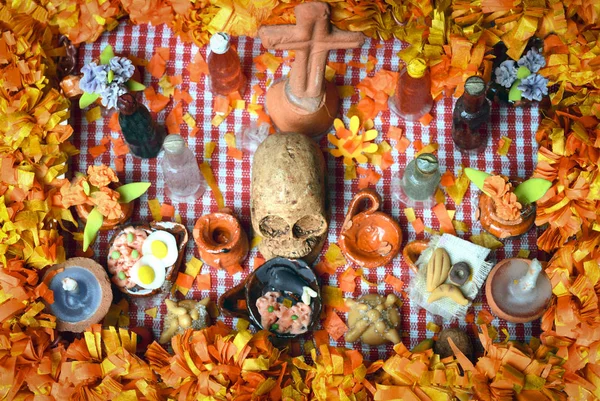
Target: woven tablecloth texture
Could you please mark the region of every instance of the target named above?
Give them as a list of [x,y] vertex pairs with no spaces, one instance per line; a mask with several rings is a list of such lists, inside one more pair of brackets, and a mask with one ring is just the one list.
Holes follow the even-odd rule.
[[[149,60],[158,46],[170,49],[170,60],[167,64],[167,75],[183,75],[181,88],[188,91],[194,100],[186,109],[195,118],[200,129],[197,137],[188,137],[189,129],[185,123],[181,125],[181,134],[195,153],[199,162],[203,161],[205,144],[212,141],[218,145],[209,161],[225,200],[225,205],[232,208],[250,235],[250,199],[251,159],[247,153],[241,162],[226,155],[225,132],[238,134],[256,118],[244,110],[234,110],[218,128],[211,125],[213,99],[206,76],[202,83],[190,83],[186,67],[198,50],[206,58],[206,49],[182,42],[166,27],[121,23],[114,31],[104,34],[94,44],[84,44],[79,47],[79,68],[97,58],[104,47],[110,43],[117,54],[135,56]],[[432,124],[425,128],[419,123],[404,122],[388,111],[380,113],[374,124],[380,134],[376,141],[389,140],[387,133],[390,126],[401,127],[410,141],[421,139],[424,145],[434,142],[439,144],[438,156],[442,173],[448,169],[457,175],[462,165],[512,176],[528,178],[534,170],[537,150],[534,136],[539,122],[538,108],[510,108],[493,105],[490,124],[491,136],[485,155],[465,156],[456,150],[451,138],[453,99],[446,97],[434,104]],[[190,233],[186,261],[197,255],[191,232],[196,218],[218,210],[210,189],[194,204],[175,203],[166,197],[159,159],[141,160],[127,154],[125,162],[125,172],[118,175],[123,182],[151,181],[152,185],[148,193],[138,201],[132,221],[151,221],[148,198],[174,205]],[[72,159],[72,172],[85,172],[90,165],[103,163],[115,168],[114,155],[110,150],[95,159],[87,152],[107,135],[117,139],[120,134],[109,129],[107,118],[88,123],[83,113],[74,107],[71,120],[75,130],[73,141],[82,153]],[[358,190],[358,180],[345,181],[342,160],[325,153],[328,171],[331,218],[328,240],[323,252],[336,241],[350,200]],[[368,39],[361,49],[332,51],[328,60],[338,62],[366,62],[369,55],[378,59],[375,71],[382,68],[397,72],[401,62],[397,55],[403,44],[397,40],[381,42]],[[382,173],[382,178],[375,188],[383,197],[382,209],[400,222],[404,236],[403,245],[417,237],[397,201],[392,199],[391,181],[415,155],[412,144],[404,155],[393,150],[394,164]],[[265,90],[265,84],[289,73],[289,66],[283,64],[274,76],[268,70],[265,79],[257,78],[253,58],[265,52],[259,39],[241,37],[233,39],[250,83],[244,97],[248,105],[252,95],[251,86],[258,84]],[[344,295],[354,297],[373,292],[388,293],[393,289],[383,281],[386,274],[390,273],[408,283],[412,274],[403,258],[399,255],[388,266],[365,270],[365,276],[371,282],[379,284],[375,287],[359,281],[354,293]],[[401,336],[406,346],[411,347],[432,334],[425,326],[431,320],[441,325],[440,319],[411,306],[406,299],[402,308]],[[203,273],[210,272],[212,283],[211,291],[200,291],[194,287],[186,297],[199,299],[210,296],[214,301],[229,288],[238,284],[252,267],[257,250],[253,249],[245,263],[243,273],[230,276],[224,271],[204,266]],[[469,189],[462,204],[457,206],[447,197],[447,209],[456,209],[456,219],[467,222],[473,234],[481,233],[481,226],[475,218],[478,191]],[[532,251],[531,257],[535,257],[536,229],[519,239],[506,241],[505,246],[490,255],[492,261],[515,256],[521,248]],[[143,308],[130,301],[131,326],[150,326],[157,337],[162,327],[162,317],[167,312],[163,304],[156,319],[146,315]],[[528,324],[510,324],[495,318],[492,324],[501,329],[506,328],[512,339],[525,340],[540,333],[539,322]],[[371,347],[356,343],[344,343],[343,338],[331,344],[361,350],[368,360],[388,357],[392,346]],[[355,85],[368,75],[366,70],[348,66],[346,75],[334,77],[337,85]],[[94,245],[95,259],[105,266],[111,232],[102,232]],[[417,217],[422,217],[426,226],[438,229],[439,225],[431,210],[416,210]],[[512,138],[512,144],[508,156],[497,156],[498,141],[503,135]],[[360,101],[357,93],[341,102],[340,115],[345,115],[350,106]],[[484,295],[480,294],[471,310],[476,316],[481,308],[489,309]],[[323,285],[337,286],[337,274],[321,276]],[[144,85],[157,87],[158,80],[145,72]],[[155,116],[162,124],[175,102]],[[453,324],[473,331],[472,325],[461,321]],[[220,317],[228,324],[235,324],[235,319]],[[322,149],[329,146],[325,137],[320,142]],[[467,240],[472,233],[458,233]],[[260,95],[257,102],[264,104],[264,95]],[[346,268],[338,268],[338,274]],[[275,55],[285,55],[279,51]]]

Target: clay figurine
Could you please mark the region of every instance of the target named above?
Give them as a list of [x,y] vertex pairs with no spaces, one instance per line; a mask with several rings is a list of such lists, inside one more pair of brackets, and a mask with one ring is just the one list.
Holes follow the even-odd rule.
[[361,297],[355,301],[347,298],[345,302],[350,309],[348,317],[348,324],[349,330],[346,334],[345,338],[347,342],[354,342],[360,339],[364,344],[377,346],[389,342],[396,344],[401,341],[398,329],[400,322],[400,316],[396,303],[398,299],[394,294],[390,294],[385,297],[377,294],[368,294]]
[[486,297],[493,313],[500,318],[513,323],[526,323],[540,318],[548,308],[552,295],[552,286],[550,280],[542,270],[541,264],[537,259],[532,260],[517,258],[509,258],[498,263],[490,273],[486,283]]
[[176,276],[184,256],[188,238],[187,229],[181,224],[170,222],[153,222],[149,224],[138,224],[126,226],[119,230],[116,235],[111,238],[107,260],[108,271],[112,275],[111,280],[120,291],[132,297],[145,297],[168,291],[172,281]]
[[[338,242],[339,246],[346,257],[361,267],[371,268],[386,265],[399,253],[402,240],[402,233],[398,223],[385,213],[378,211],[381,203],[381,198],[378,193],[370,189],[362,189],[351,201]],[[359,212],[360,203],[366,200],[370,203],[367,209]]]
[[195,330],[201,330],[208,326],[209,322],[209,315],[207,310],[207,306],[211,298],[206,298],[200,301],[188,300],[183,300],[178,302],[168,299],[164,300],[167,308],[167,316],[165,317],[163,330],[159,339],[159,344],[165,344],[170,341],[172,337],[178,334],[182,334],[186,330],[191,328]]
[[104,318],[108,311],[112,302],[113,296],[109,279],[104,268],[91,259],[78,257],[69,259],[62,263],[50,267],[44,276],[43,280],[54,293],[54,302],[50,304],[46,303],[46,307],[52,315],[56,316],[56,327],[57,331],[84,332],[90,325],[98,323]]
[[268,261],[253,272],[242,283],[228,291],[219,298],[219,308],[227,315],[249,319],[257,328],[272,331],[278,338],[293,338],[310,330],[318,322],[321,309],[321,300],[319,284],[315,274],[310,267],[300,260],[293,260],[281,258],[275,258]]
[[275,83],[267,90],[266,101],[267,110],[277,128],[282,132],[296,132],[311,136],[318,136],[330,128],[338,112],[339,96],[334,84],[324,81],[325,68],[329,51],[336,49],[348,49],[360,47],[364,42],[364,35],[359,32],[346,32],[330,26],[330,9],[328,3],[312,2],[297,5],[294,9],[297,25],[262,26],[258,32],[264,46],[268,49],[295,51],[295,58],[288,78]]
[[300,258],[311,264],[321,251],[328,228],[328,219],[326,215],[325,164],[322,153],[317,144],[304,135],[293,133],[278,133],[267,137],[259,146],[254,156],[252,167],[251,198],[251,217],[254,234],[262,239],[258,247],[266,261],[277,256],[288,258]]
[[210,266],[227,270],[231,267],[239,267],[241,263],[247,256],[249,249],[248,239],[238,220],[233,214],[232,210],[228,208],[224,208],[219,212],[206,215],[199,218],[196,223],[193,232],[193,236],[197,246],[200,257],[204,262]]

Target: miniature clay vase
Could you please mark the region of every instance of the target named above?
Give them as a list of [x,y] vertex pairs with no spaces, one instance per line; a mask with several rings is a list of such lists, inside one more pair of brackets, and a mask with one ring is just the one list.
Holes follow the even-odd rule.
[[403,249],[402,254],[410,269],[417,273],[418,273],[418,268],[416,263],[423,251],[427,249],[430,241],[427,238],[422,240],[417,240],[409,242]]
[[[311,331],[318,322],[322,306],[321,292],[318,280],[313,270],[303,261],[299,259],[289,259],[277,257],[266,262],[254,271],[243,281],[238,285],[227,291],[218,299],[219,310],[226,315],[246,319],[253,323],[258,329],[262,329],[261,316],[256,305],[257,300],[269,291],[288,292],[301,295],[303,286],[307,286],[317,293],[316,297],[311,298],[310,306],[312,310],[311,322],[306,331]],[[290,339],[300,336],[296,334],[273,332],[276,337]]]
[[247,256],[249,249],[248,239],[239,222],[230,209],[225,208],[218,212],[202,216],[197,220],[193,230],[193,236],[197,246],[200,257],[204,262],[210,266],[218,268],[225,268],[240,264]]
[[538,319],[544,314],[548,307],[552,296],[552,286],[549,279],[542,269],[540,273],[530,295],[515,297],[511,295],[508,288],[511,283],[523,278],[530,268],[532,261],[527,259],[517,258],[509,258],[501,261],[491,270],[486,282],[486,297],[492,311],[496,316],[507,321],[515,323],[526,323]]
[[91,259],[78,257],[69,259],[62,263],[50,267],[45,274],[43,280],[54,294],[54,302],[50,304],[44,301],[47,310],[57,318],[56,327],[57,331],[84,332],[88,327],[101,321],[107,313],[113,300],[111,285],[106,272],[103,267]]
[[[378,193],[370,189],[363,189],[357,193],[351,202],[338,240],[338,244],[345,256],[357,265],[368,268],[373,268],[385,265],[389,262],[399,253],[402,240],[402,233],[398,223],[385,213],[378,211],[382,200]],[[371,204],[366,210],[358,212],[362,201],[367,201]]]
[[479,206],[478,208],[479,218],[482,228],[499,239],[507,239],[513,237],[517,237],[528,232],[534,224],[536,215],[536,209],[535,204],[527,205],[522,208],[520,218],[514,221],[508,221],[501,218],[496,214],[496,210],[494,200],[489,196],[482,192],[479,199]]

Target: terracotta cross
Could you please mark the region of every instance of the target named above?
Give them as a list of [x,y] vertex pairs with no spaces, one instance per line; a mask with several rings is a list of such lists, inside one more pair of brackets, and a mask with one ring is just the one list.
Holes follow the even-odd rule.
[[289,76],[289,84],[292,94],[299,98],[315,98],[323,94],[323,81],[328,54],[330,50],[339,49],[347,49],[360,47],[364,42],[364,35],[359,32],[349,32],[330,26],[330,9],[328,4],[318,2],[302,3],[295,7],[296,25],[263,26],[259,30],[259,35],[263,44],[267,49],[286,50],[295,50],[295,57]]

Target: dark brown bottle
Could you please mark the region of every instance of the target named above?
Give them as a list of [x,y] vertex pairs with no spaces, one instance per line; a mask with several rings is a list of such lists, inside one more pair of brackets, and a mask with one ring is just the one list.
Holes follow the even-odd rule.
[[138,102],[132,94],[127,93],[119,97],[117,105],[119,112],[119,122],[123,136],[129,147],[131,153],[135,156],[146,159],[151,158],[155,158],[161,150],[166,133],[163,127],[159,126],[154,122],[148,109],[142,104]]
[[487,124],[490,118],[490,104],[485,95],[486,89],[485,81],[481,77],[475,76],[471,76],[465,83],[465,89],[464,93],[457,101],[454,108],[453,114],[452,137],[455,144],[460,150],[465,151],[481,152],[486,148],[489,135]]

